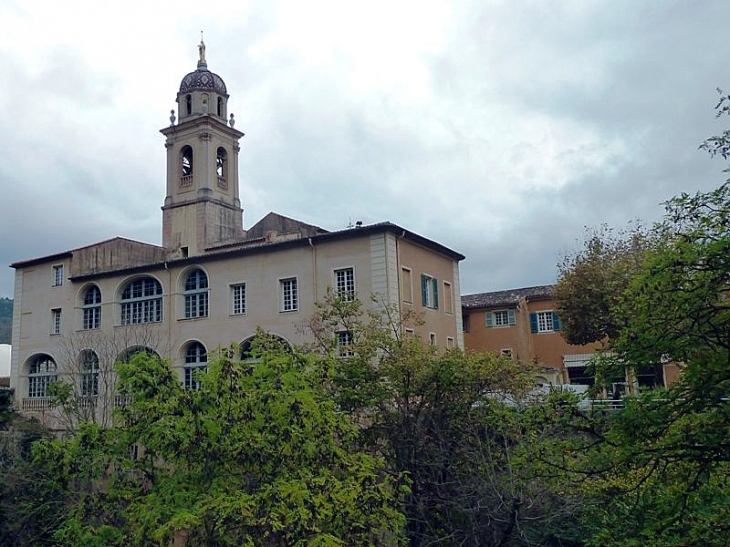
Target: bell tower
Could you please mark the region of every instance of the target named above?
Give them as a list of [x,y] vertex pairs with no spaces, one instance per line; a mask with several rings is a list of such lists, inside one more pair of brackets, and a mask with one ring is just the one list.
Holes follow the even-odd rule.
[[163,246],[172,252],[186,257],[204,253],[207,247],[243,237],[243,214],[239,194],[238,167],[239,139],[245,135],[234,128],[233,113],[226,123],[228,94],[224,81],[216,74],[208,70],[205,55],[205,45],[201,36],[197,69],[183,77],[177,96],[177,125],[174,109],[170,117],[171,125],[160,131],[166,137],[167,161],[166,197],[163,207]]

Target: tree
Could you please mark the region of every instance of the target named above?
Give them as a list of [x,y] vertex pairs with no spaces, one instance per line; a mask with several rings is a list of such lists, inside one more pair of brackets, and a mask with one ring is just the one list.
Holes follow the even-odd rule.
[[615,231],[606,225],[588,230],[582,248],[566,256],[558,266],[559,276],[554,295],[559,306],[563,329],[562,334],[569,343],[579,345],[595,342],[610,342],[624,325],[625,317],[617,312],[617,308],[632,278],[642,266],[648,252],[659,244],[659,236],[638,224],[623,231]]
[[403,519],[398,510],[400,494],[393,476],[384,472],[384,461],[357,449],[358,430],[323,392],[329,373],[316,358],[297,352],[265,349],[260,340],[254,350],[256,362],[235,360],[227,350],[209,363],[207,373],[199,373],[200,389],[185,391],[169,364],[155,356],[141,353],[128,364],[119,364],[119,386],[130,399],[111,428],[85,422],[72,439],[41,442],[34,447],[38,461],[61,461],[60,474],[70,489],[70,507],[55,537],[64,544],[113,545],[167,545],[174,536],[184,537],[187,545],[370,545],[398,538]]
[[[730,402],[730,198],[730,180],[711,192],[682,194],[667,202],[664,219],[652,229],[652,240],[658,243],[642,253],[639,267],[633,271],[619,297],[609,307],[610,316],[623,318],[611,337],[611,355],[605,356],[602,367],[649,366],[674,361],[682,366],[681,378],[667,389],[648,392],[626,400],[627,407],[605,422],[574,409],[564,424],[577,433],[559,440],[547,460],[576,479],[588,499],[583,512],[587,545],[726,545],[730,528]],[[726,158],[730,156],[730,132],[708,140],[703,147]],[[730,113],[727,96],[719,102],[720,113]]]
[[90,422],[105,427],[112,426],[114,410],[120,402],[117,389],[118,372],[117,363],[131,359],[134,354],[140,351],[165,355],[174,344],[160,330],[149,324],[140,324],[116,328],[111,331],[95,330],[78,331],[62,337],[60,354],[62,375],[49,388],[57,428],[73,433],[80,424]]
[[[477,546],[559,544],[555,537],[563,534],[562,527],[569,522],[578,500],[559,493],[559,489],[537,475],[535,453],[547,431],[534,421],[525,403],[534,384],[533,368],[495,353],[465,352],[457,349],[443,351],[406,332],[404,327],[418,323],[418,318],[408,314],[402,318],[396,309],[378,302],[366,312],[359,301],[344,300],[331,292],[310,324],[320,350],[329,360],[334,371],[333,398],[357,419],[365,431],[369,449],[383,455],[394,474],[407,476],[409,488],[405,498],[406,529],[410,546],[459,545]],[[341,345],[342,338],[351,341],[346,348]]]

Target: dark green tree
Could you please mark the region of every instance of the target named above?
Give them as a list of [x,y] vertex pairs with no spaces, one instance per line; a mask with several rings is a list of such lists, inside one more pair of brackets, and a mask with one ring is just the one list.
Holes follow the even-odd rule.
[[[512,545],[559,545],[579,498],[561,494],[534,455],[548,431],[534,421],[527,404],[534,381],[534,369],[497,354],[437,349],[404,330],[407,325],[416,325],[419,319],[408,315],[402,319],[396,310],[375,301],[375,311],[364,311],[358,301],[343,301],[331,293],[311,324],[322,351],[330,360],[334,371],[333,398],[360,420],[370,449],[384,456],[394,474],[407,476],[409,488],[404,504],[410,546],[444,545],[485,546]],[[351,344],[344,348],[336,342],[343,331],[350,333]]]

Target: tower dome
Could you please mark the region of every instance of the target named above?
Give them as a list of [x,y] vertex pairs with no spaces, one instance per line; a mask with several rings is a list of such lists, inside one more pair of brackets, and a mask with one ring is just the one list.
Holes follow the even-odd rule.
[[208,70],[206,66],[201,67],[200,62],[197,70],[186,75],[181,82],[179,92],[183,93],[195,90],[208,90],[227,95],[227,91],[225,83],[220,76]]
[[201,36],[201,41],[198,47],[199,51],[199,58],[196,70],[187,74],[182,80],[177,96],[178,108],[178,116],[181,121],[192,116],[209,115],[217,118],[226,124],[228,92],[225,83],[220,76],[208,70],[205,54],[206,47]]

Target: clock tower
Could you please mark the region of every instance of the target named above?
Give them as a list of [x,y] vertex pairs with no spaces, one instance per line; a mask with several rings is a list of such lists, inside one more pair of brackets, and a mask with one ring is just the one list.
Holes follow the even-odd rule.
[[183,77],[177,96],[177,124],[174,110],[170,112],[171,125],[160,131],[166,137],[167,161],[166,197],[163,207],[163,246],[178,256],[192,256],[204,253],[207,247],[243,237],[243,213],[239,196],[238,167],[239,139],[245,134],[233,128],[235,121],[232,113],[228,119],[227,101],[229,97],[224,81],[216,74],[208,70],[205,55],[205,45],[201,39],[197,69]]

